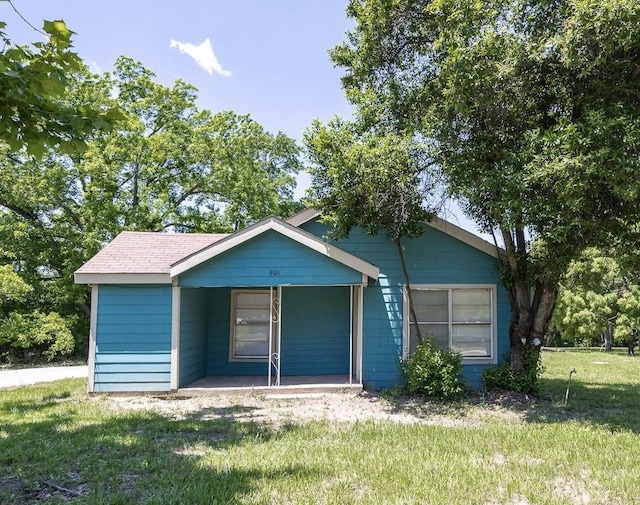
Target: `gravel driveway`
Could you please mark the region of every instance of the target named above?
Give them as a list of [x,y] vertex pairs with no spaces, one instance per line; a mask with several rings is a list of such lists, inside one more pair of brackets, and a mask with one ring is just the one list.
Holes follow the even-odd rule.
[[86,366],[65,366],[4,370],[0,370],[0,389],[32,384],[43,382],[49,382],[67,378],[87,377],[88,373],[88,367]]

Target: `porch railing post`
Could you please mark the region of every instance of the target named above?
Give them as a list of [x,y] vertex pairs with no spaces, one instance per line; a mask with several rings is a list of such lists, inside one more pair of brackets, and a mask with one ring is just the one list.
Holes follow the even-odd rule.
[[273,339],[273,288],[272,285],[269,289],[270,298],[269,309],[269,333],[268,356],[268,386],[272,386],[272,373]]
[[350,288],[350,321],[349,344],[349,384],[351,385],[353,382],[353,348],[354,320],[354,289],[356,288],[352,285]]
[[177,281],[175,278],[172,287],[172,311],[171,334],[171,357],[170,380],[170,384],[171,390],[177,390],[180,386],[179,381],[180,338],[180,318],[181,296],[181,288],[177,285]]

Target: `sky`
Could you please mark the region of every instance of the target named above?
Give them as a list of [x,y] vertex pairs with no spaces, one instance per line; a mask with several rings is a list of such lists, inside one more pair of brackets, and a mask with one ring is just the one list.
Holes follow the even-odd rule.
[[[83,0],[46,1],[39,0],[0,1],[0,19],[8,24],[4,30],[13,43],[24,44],[45,40],[30,24],[41,30],[44,20],[63,20],[74,33],[73,48],[94,72],[110,71],[118,55],[125,55],[141,63],[156,74],[158,82],[168,86],[179,79],[198,87],[198,106],[213,112],[231,110],[239,114],[248,114],[267,130],[275,134],[280,131],[300,142],[305,128],[316,118],[326,122],[336,115],[347,118],[352,117],[352,108],[345,99],[340,80],[343,70],[334,67],[328,56],[328,50],[346,40],[346,33],[353,25],[344,12],[349,0],[113,0],[105,1]],[[472,231],[474,226],[455,211],[446,218]],[[295,196],[301,197],[309,183],[308,174],[301,174]],[[27,23],[16,13],[13,7],[25,18]]]

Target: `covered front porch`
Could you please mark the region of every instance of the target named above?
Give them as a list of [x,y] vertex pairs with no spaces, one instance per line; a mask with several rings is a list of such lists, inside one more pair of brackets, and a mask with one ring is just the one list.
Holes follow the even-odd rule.
[[341,387],[362,385],[363,291],[369,283],[377,279],[378,268],[276,218],[270,218],[226,238],[172,266],[172,334],[171,389],[177,391],[187,388],[243,387],[248,388],[309,387],[313,384],[326,387],[328,382]]
[[189,288],[174,288],[174,299],[179,298],[179,333],[177,337],[177,369],[172,371],[172,391],[196,393],[214,389],[222,392],[231,390],[285,388],[306,392],[336,390],[353,387],[362,387],[362,286],[304,286]]

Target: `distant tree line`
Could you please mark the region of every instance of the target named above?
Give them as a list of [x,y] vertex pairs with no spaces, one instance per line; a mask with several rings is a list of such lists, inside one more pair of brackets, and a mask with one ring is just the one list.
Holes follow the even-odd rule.
[[2,138],[0,145],[0,360],[42,356],[48,358],[86,349],[91,295],[86,286],[74,285],[72,273],[122,230],[190,232],[231,232],[269,215],[289,216],[301,208],[294,200],[295,175],[303,168],[295,141],[282,133],[272,134],[247,115],[198,109],[196,88],[179,80],[169,87],[159,84],[149,69],[125,56],[116,60],[113,71],[94,76],[70,49],[71,33],[62,22],[44,22],[50,37],[49,42],[28,47],[13,46],[3,33],[7,45],[0,55],[0,103]]

